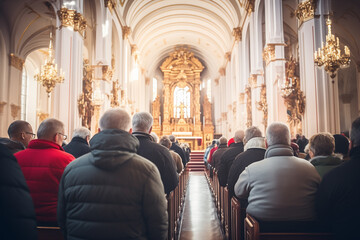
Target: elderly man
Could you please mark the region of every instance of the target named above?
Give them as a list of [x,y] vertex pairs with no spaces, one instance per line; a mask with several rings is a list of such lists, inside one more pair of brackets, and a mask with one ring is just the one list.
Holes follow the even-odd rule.
[[167,194],[174,190],[178,184],[178,175],[176,171],[176,167],[173,160],[171,155],[168,149],[163,146],[152,141],[153,139],[150,134],[152,129],[153,117],[149,113],[145,112],[140,112],[134,114],[132,121],[132,134],[139,140],[140,144],[137,153],[141,156],[146,158],[152,162],[156,165],[160,173],[164,188],[165,193]]
[[175,136],[171,135],[170,134],[169,138],[172,144],[170,148],[172,150],[179,154],[182,160],[184,166],[186,166],[188,160],[187,159],[185,153],[181,147],[177,144]]
[[288,127],[282,123],[273,123],[267,128],[266,137],[266,143],[267,149],[265,153],[265,159],[251,164],[241,173],[238,180],[235,185],[234,190],[237,197],[248,200],[248,206],[246,210],[249,214],[262,221],[305,221],[315,219],[315,197],[321,178],[312,164],[302,159],[293,156],[293,151],[290,145],[290,135]]
[[223,137],[220,137],[219,140],[219,145],[217,150],[213,153],[212,158],[212,166],[216,169],[218,169],[220,160],[225,151],[228,150],[227,145],[227,138]]
[[244,140],[244,131],[240,130],[238,130],[237,132],[236,130],[234,137],[234,141],[235,143],[224,153],[220,159],[218,170],[218,175],[219,183],[220,185],[225,187],[227,184],[228,177],[229,171],[235,158],[238,154],[242,153],[244,149],[243,138]]
[[30,141],[35,138],[35,134],[34,134],[31,126],[28,122],[20,120],[17,120],[10,124],[10,125],[8,129],[9,140],[8,138],[0,138],[0,143],[4,144],[12,153],[15,153],[24,149],[27,148]]
[[358,229],[359,225],[360,207],[360,186],[359,188],[360,179],[360,116],[352,123],[351,134],[351,148],[350,155],[351,159],[325,174],[319,188],[316,201],[316,209],[321,220],[331,227],[337,239],[352,240],[359,239]]
[[156,166],[146,159],[136,154],[139,144],[137,138],[130,134],[130,126],[131,118],[125,110],[117,108],[106,111],[99,121],[100,131],[90,141],[91,153],[86,154],[72,162],[65,170],[59,187],[58,222],[65,235],[66,239],[157,239],[161,240],[167,238],[168,223],[167,212],[167,205],[159,172]]
[[319,133],[312,136],[309,140],[309,154],[311,158],[310,163],[313,164],[320,175],[322,177],[328,172],[342,163],[341,159],[334,155],[335,144],[335,140],[333,136],[329,133],[323,132],[325,133]]
[[64,126],[62,122],[54,118],[50,118],[43,121],[40,125],[37,132],[38,139],[33,140],[29,143],[28,148],[15,154],[15,155],[23,172],[33,200],[38,224],[57,225],[56,220],[56,214],[58,195],[58,188],[61,177],[65,168],[74,158],[71,154],[65,152],[61,146],[62,142],[66,139],[66,135],[64,133]]
[[253,126],[245,130],[244,144],[245,143],[244,150],[245,151],[237,155],[230,169],[228,179],[228,188],[230,197],[234,196],[234,186],[238,179],[240,174],[243,172],[246,167],[253,163],[264,159],[265,150],[266,150],[265,146],[265,142],[261,132],[259,128]]
[[[183,168],[183,164],[180,155],[175,152],[172,150],[170,150],[170,153],[173,159],[176,166],[177,171],[179,174],[182,170]],[[162,136],[160,139],[159,144],[164,146],[169,149],[170,149],[171,145],[171,142],[168,136]]]
[[89,152],[90,152],[89,142],[91,137],[91,133],[90,130],[85,127],[80,127],[75,129],[73,133],[73,137],[70,143],[65,146],[64,149],[67,152],[71,154],[76,158],[77,158]]

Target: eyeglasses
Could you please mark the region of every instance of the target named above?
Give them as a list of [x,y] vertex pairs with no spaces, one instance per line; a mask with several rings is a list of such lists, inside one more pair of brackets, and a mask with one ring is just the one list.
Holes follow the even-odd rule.
[[58,134],[63,136],[63,140],[66,140],[67,139],[67,135],[60,133],[58,133]]
[[27,134],[31,135],[31,138],[34,139],[36,135],[36,134],[29,132],[25,132],[25,134]]

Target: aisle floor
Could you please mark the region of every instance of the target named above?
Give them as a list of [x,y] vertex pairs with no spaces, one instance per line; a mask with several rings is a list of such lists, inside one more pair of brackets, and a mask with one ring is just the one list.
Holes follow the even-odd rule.
[[205,177],[204,172],[190,172],[188,189],[186,194],[185,205],[181,230],[179,240],[223,240],[224,238],[223,234],[220,228],[220,222],[217,216],[215,205],[213,200],[209,186]]

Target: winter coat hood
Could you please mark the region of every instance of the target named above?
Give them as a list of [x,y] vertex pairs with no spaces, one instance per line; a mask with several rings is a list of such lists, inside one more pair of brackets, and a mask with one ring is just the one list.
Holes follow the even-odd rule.
[[266,149],[265,142],[263,137],[256,137],[252,138],[246,143],[244,147],[244,151],[249,150],[247,149],[257,148],[262,149]]
[[292,146],[281,144],[274,144],[276,145],[269,146],[266,151],[265,154],[264,158],[267,158],[279,156],[293,156],[293,151],[291,147]]

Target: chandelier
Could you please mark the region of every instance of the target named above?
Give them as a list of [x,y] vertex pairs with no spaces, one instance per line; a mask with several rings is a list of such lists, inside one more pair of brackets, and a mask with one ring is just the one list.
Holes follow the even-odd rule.
[[50,97],[50,94],[58,82],[59,83],[63,83],[64,81],[64,75],[60,68],[60,75],[58,75],[57,66],[54,59],[53,55],[52,36],[52,32],[50,32],[50,40],[48,52],[48,55],[46,59],[44,64],[40,67],[40,72],[33,77],[39,82],[46,88],[46,92],[48,93],[48,97]]
[[335,78],[336,72],[340,67],[344,67],[349,66],[350,62],[350,50],[346,45],[344,48],[344,54],[341,54],[339,43],[339,39],[337,36],[335,42],[335,36],[331,32],[331,21],[329,18],[326,20],[326,24],[328,27],[328,33],[326,37],[326,42],[324,47],[324,42],[322,42],[322,46],[314,54],[314,62],[320,67],[324,65],[325,69],[330,75],[331,78]]

